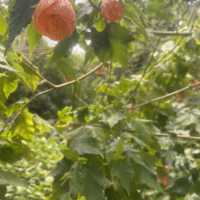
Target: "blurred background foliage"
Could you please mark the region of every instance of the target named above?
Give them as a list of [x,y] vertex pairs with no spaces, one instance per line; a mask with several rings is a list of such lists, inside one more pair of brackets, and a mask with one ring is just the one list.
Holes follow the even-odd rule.
[[[200,144],[200,109],[199,105],[200,99],[199,87],[200,75],[199,65],[200,61],[200,19],[199,15],[200,5],[199,0],[168,0],[164,1],[156,0],[123,0],[124,10],[124,18],[118,23],[106,23],[99,13],[100,0],[77,0],[73,1],[77,16],[77,24],[76,31],[72,37],[58,43],[50,40],[38,34],[31,22],[32,13],[38,0],[0,0],[0,182],[0,199],[5,200],[148,200],[200,200]],[[103,66],[82,80],[65,87],[55,88],[43,95],[40,93],[50,88],[54,85],[74,80],[93,69],[101,62]]]

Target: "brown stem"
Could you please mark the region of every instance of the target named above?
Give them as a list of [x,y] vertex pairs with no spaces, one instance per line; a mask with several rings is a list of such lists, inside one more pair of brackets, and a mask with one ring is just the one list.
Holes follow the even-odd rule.
[[104,66],[104,65],[105,64],[101,63],[94,68],[85,74],[84,74],[76,79],[75,79],[71,81],[66,82],[59,84],[55,85],[55,88],[53,89],[56,89],[71,85],[76,83],[86,78],[90,75],[94,73],[96,71]]
[[102,63],[101,63],[94,68],[85,74],[84,74],[76,79],[68,82],[57,85],[55,85],[47,90],[41,91],[32,96],[29,100],[29,101],[24,104],[21,108],[15,115],[7,127],[5,124],[5,127],[0,130],[0,133],[4,132],[6,129],[6,131],[10,130],[24,110],[30,103],[40,96],[48,93],[56,89],[57,89],[72,85],[88,77],[88,76],[92,74],[99,69],[105,65]]
[[155,35],[162,36],[191,36],[192,34],[192,32],[183,32],[169,31],[151,31],[149,32]]
[[160,137],[168,137],[172,136],[173,137],[182,139],[191,140],[200,141],[200,137],[190,136],[186,136],[178,134],[173,134],[173,135],[161,133],[157,134],[155,134],[155,136]]
[[182,88],[172,92],[159,97],[157,97],[150,99],[150,100],[140,104],[135,105],[134,108],[135,109],[137,109],[152,103],[160,101],[168,98],[173,96],[177,94],[185,91],[189,89],[194,88],[198,86],[200,86],[200,82],[196,82],[198,83],[190,84]]

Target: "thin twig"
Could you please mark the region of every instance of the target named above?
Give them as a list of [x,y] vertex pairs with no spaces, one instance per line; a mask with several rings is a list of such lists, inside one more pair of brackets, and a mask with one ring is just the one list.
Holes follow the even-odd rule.
[[172,134],[174,135],[170,134],[158,133],[160,134],[155,134],[155,136],[160,137],[173,137],[187,140],[191,140],[200,141],[200,137],[190,136],[186,136],[178,134]]
[[43,91],[41,91],[33,95],[20,109],[15,115],[10,122],[8,126],[4,125],[6,126],[0,130],[0,133],[10,130],[15,123],[16,121],[20,116],[26,107],[33,101],[40,96],[41,96],[50,92],[54,90],[62,88],[68,86],[72,85],[86,78],[90,75],[92,74],[99,69],[105,65],[102,63],[101,63],[94,68],[85,74],[81,76],[74,80],[58,85],[55,86],[57,87],[53,87]]
[[[153,136],[160,137],[173,137],[178,139],[191,140],[200,141],[200,137],[182,135],[178,134],[174,134],[160,133],[155,133],[157,134],[153,134]],[[129,129],[124,129],[125,132],[133,133],[136,131]]]
[[189,32],[184,32],[170,31],[156,31],[154,30],[149,32],[155,35],[162,36],[191,36],[192,34],[192,32],[187,31]]
[[23,60],[26,65],[24,65],[36,75],[45,83],[46,83],[51,87],[55,87],[55,84],[48,80],[42,75],[39,73],[38,68],[38,67],[34,65],[31,61],[27,59],[24,55],[20,54],[20,56],[21,56]]
[[55,85],[55,88],[53,89],[56,89],[71,85],[76,83],[86,78],[90,75],[94,73],[96,71],[104,66],[104,65],[105,64],[101,63],[94,68],[85,74],[81,76],[76,79],[74,79],[74,80],[59,84]]
[[[183,39],[183,37],[181,37],[177,42],[176,46],[172,49],[170,50],[168,54],[165,55],[159,60],[155,63],[151,65],[151,63],[149,63],[149,67],[148,65],[144,70],[141,78],[135,88],[134,93],[136,93],[139,88],[142,81],[145,77],[147,73],[149,70],[150,69],[153,67],[155,68],[158,65],[162,63],[164,63],[172,56],[176,49],[178,49],[180,44],[182,43]],[[191,22],[193,18],[193,14],[192,14],[189,19],[189,23],[188,21],[189,27],[191,24],[191,27],[193,27],[193,25],[192,25],[194,22],[193,23]],[[192,28],[191,29],[190,27],[188,33],[192,33]],[[186,14],[185,12],[184,16]]]
[[78,78],[71,81],[69,81],[59,84],[55,84],[48,80],[44,77],[37,71],[37,67],[26,58],[23,55],[22,57],[24,61],[27,65],[25,66],[27,67],[32,71],[40,78],[42,79],[42,81],[46,82],[49,86],[55,89],[57,88],[61,88],[66,86],[71,85],[80,81],[83,79],[84,79],[89,75],[93,73],[103,66],[103,63],[101,63],[95,67],[95,68],[83,75],[79,77]]
[[134,109],[137,109],[150,104],[153,103],[166,99],[180,93],[192,88],[194,88],[198,86],[200,86],[200,82],[198,82],[194,84],[190,84],[182,88],[172,92],[159,97],[157,97],[150,99],[150,100],[143,103],[138,104],[134,106]]

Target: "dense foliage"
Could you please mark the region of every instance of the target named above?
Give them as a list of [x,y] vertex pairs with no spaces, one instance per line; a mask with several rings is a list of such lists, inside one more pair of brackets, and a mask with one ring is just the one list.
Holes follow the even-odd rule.
[[69,38],[57,43],[47,39],[39,34],[32,23],[32,14],[39,0],[16,0],[4,1],[0,0],[0,179],[0,199],[11,200],[140,200],[200,200],[200,124],[200,99],[199,86],[200,72],[199,68],[200,58],[200,20],[199,15],[200,1],[172,0],[123,0],[124,14],[120,22],[110,23],[105,21],[100,12],[100,0],[76,0],[72,2],[76,12],[77,21],[75,33]]

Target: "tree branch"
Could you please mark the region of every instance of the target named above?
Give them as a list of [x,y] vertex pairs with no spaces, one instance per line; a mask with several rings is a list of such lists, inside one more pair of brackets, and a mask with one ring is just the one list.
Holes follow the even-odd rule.
[[190,36],[192,35],[192,32],[184,32],[170,31],[156,31],[154,30],[149,32],[155,35],[162,36],[187,36],[185,37]]
[[170,134],[158,133],[160,134],[155,134],[155,136],[160,137],[173,137],[181,139],[190,140],[200,141],[200,137],[190,136],[186,136],[178,134],[172,134],[174,135]]
[[[153,136],[160,137],[173,137],[179,139],[191,140],[198,141],[200,142],[200,137],[190,136],[182,135],[178,134],[174,134],[160,133],[155,133],[157,134],[152,134]],[[134,133],[134,131],[130,129],[124,129],[123,131],[131,133]]]
[[[144,79],[149,69],[151,69],[154,65],[154,67],[162,63],[165,63],[169,59],[172,54],[173,56],[174,51],[179,48],[179,44],[180,46],[184,38],[182,37],[176,42],[176,46],[173,49],[169,51],[169,53],[165,55],[153,65],[153,64],[149,66],[146,67],[142,75],[142,77],[138,84],[136,86],[135,92],[137,92],[137,90],[138,90],[140,86],[140,82]],[[166,33],[168,34],[170,33],[171,35],[171,36],[176,33],[176,34],[179,33],[180,35],[180,32],[169,32],[168,30],[168,32],[156,31],[152,31],[155,35],[156,33],[159,34],[163,34],[163,37]],[[193,23],[191,22],[193,17],[193,15],[192,13],[189,19],[189,25],[192,25],[190,26],[193,27]],[[190,27],[189,31],[185,32],[181,32],[182,33],[186,34],[186,33],[191,35],[192,33],[192,28],[191,29]],[[184,16],[186,14],[185,12]]]
[[79,82],[80,81],[86,78],[95,72],[99,69],[103,67],[104,65],[105,64],[101,63],[94,68],[89,71],[85,74],[84,74],[76,79],[74,79],[74,80],[63,83],[62,84],[54,85],[54,87],[48,89],[43,91],[41,91],[32,96],[29,101],[28,104],[32,102],[32,101],[40,96],[43,96],[41,95],[46,94],[56,89],[58,89],[68,86],[72,85]]
[[55,85],[54,89],[56,89],[71,85],[76,83],[86,78],[90,75],[97,71],[99,69],[103,67],[104,65],[104,63],[101,63],[94,68],[85,74],[84,74],[76,79],[74,79],[74,80],[59,84]]
[[57,85],[55,85],[47,90],[41,91],[32,96],[20,109],[15,115],[10,122],[9,125],[4,124],[6,125],[0,130],[0,133],[10,130],[24,110],[30,103],[40,96],[41,96],[50,92],[57,89],[72,85],[86,78],[105,65],[103,64],[105,63],[101,63],[95,67],[85,74],[84,74],[76,79],[68,82]]
[[159,97],[157,97],[150,99],[150,100],[143,103],[138,104],[134,106],[134,109],[137,109],[152,103],[160,101],[168,98],[180,93],[192,88],[194,88],[198,86],[200,86],[200,82],[196,82],[198,83],[190,84],[189,85],[177,90],[172,92]]
[[69,81],[59,84],[55,84],[48,80],[44,77],[37,71],[38,67],[37,67],[30,61],[22,55],[21,56],[26,64],[27,64],[26,67],[32,71],[34,73],[43,81],[47,83],[50,87],[56,89],[64,87],[70,85],[75,84],[75,83],[80,81],[96,71],[103,66],[103,63],[100,64],[96,66],[96,67],[85,74],[79,77],[78,78],[71,81]]
[[19,54],[22,58],[24,62],[25,63],[27,68],[30,70],[36,75],[45,83],[46,83],[51,87],[55,87],[55,84],[48,80],[42,75],[40,73],[37,69],[39,68],[36,66],[23,55],[21,54]]

